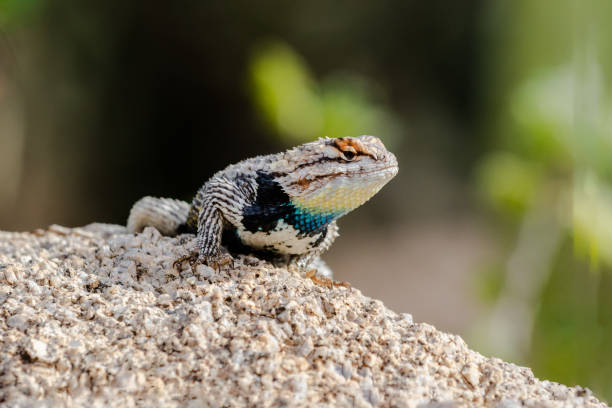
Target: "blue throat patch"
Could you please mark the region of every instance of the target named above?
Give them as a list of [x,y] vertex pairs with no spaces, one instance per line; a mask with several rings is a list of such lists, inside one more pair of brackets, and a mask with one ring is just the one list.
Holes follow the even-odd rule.
[[333,221],[342,215],[342,213],[328,213],[312,212],[307,209],[299,208],[295,207],[295,205],[291,204],[294,209],[293,213],[285,214],[283,218],[287,223],[291,225],[296,229],[305,234],[317,233],[323,231],[329,223]]

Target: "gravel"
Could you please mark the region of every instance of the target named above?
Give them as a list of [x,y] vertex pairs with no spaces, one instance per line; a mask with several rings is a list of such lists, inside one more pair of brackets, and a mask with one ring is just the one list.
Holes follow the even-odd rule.
[[606,407],[587,388],[565,386],[535,378],[530,370],[473,352],[459,336],[444,333],[425,323],[414,323],[410,314],[397,314],[354,288],[319,286],[287,269],[274,267],[253,257],[239,257],[233,269],[217,272],[204,265],[173,268],[173,262],[195,246],[193,236],[164,237],[151,227],[134,237],[119,226],[94,224],[74,229],[56,226],[30,233],[0,232],[0,405],[5,406],[155,406],[159,407],[188,406],[347,406],[438,407],[471,406],[517,407],[580,406]]

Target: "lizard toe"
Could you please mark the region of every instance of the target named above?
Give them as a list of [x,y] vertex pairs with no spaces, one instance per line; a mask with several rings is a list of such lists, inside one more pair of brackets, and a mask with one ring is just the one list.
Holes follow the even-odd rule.
[[179,258],[173,262],[173,268],[177,269],[181,269],[183,264],[188,261],[192,267],[199,261],[199,254],[197,251],[193,251],[188,254]]
[[216,270],[219,271],[228,264],[232,269],[234,266],[234,260],[232,256],[226,253],[222,253],[220,254],[200,257],[199,261],[206,264]]

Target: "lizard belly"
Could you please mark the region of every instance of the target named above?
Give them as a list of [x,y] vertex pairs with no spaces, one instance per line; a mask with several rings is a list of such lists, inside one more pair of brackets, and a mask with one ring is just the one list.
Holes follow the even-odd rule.
[[253,232],[242,228],[237,229],[237,235],[244,244],[255,249],[269,251],[281,254],[294,255],[306,254],[316,248],[325,237],[327,230],[323,230],[319,233],[310,235],[306,235],[297,230],[291,225],[280,219],[275,228],[265,231],[257,231]]

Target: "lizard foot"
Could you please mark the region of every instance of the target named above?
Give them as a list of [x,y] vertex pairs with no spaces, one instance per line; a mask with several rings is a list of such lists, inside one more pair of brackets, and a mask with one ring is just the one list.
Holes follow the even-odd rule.
[[199,259],[199,255],[198,251],[191,251],[190,253],[184,256],[182,256],[173,262],[173,267],[174,269],[178,269],[180,270],[185,262],[189,262],[193,270],[197,264]]
[[351,286],[348,282],[341,282],[317,275],[317,271],[318,270],[314,269],[306,272],[305,277],[311,279],[316,285],[323,286],[327,288],[338,287],[344,287],[350,290]]
[[176,260],[173,264],[173,268],[182,267],[183,262],[189,262],[189,263],[193,270],[199,264],[205,264],[211,267],[217,271],[221,270],[223,266],[230,264],[233,269],[234,265],[234,260],[231,255],[226,253],[222,253],[217,255],[205,256],[200,256],[198,251],[192,251],[187,255],[183,256]]
[[200,259],[201,262],[206,264],[214,269],[218,271],[223,267],[229,264],[231,268],[234,268],[234,261],[233,257],[229,254],[225,253],[222,253],[217,255],[205,256]]

